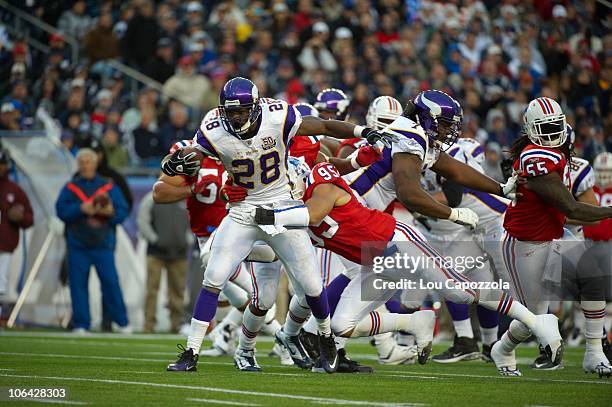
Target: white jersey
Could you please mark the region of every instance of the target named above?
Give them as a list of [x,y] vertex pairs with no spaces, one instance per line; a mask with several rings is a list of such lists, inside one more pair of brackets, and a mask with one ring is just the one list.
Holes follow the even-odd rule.
[[390,124],[386,131],[399,136],[399,141],[393,143],[391,148],[385,147],[383,151],[383,158],[370,166],[358,170],[343,177],[353,190],[365,200],[367,206],[373,209],[384,210],[397,198],[392,172],[392,160],[394,155],[398,153],[416,154],[423,162],[423,170],[431,167],[437,160],[440,152],[429,145],[429,140],[420,126],[406,117],[400,116]]
[[220,118],[218,109],[211,110],[204,118],[194,138],[199,148],[208,155],[220,159],[228,172],[234,178],[234,183],[247,189],[248,194],[244,202],[255,205],[270,204],[292,200],[291,191],[288,180],[286,159],[288,152],[288,143],[296,134],[302,121],[300,113],[290,105],[280,100],[260,98],[261,112],[260,125],[255,135],[251,139],[243,140],[233,135],[227,130],[225,122]]
[[[576,157],[573,157],[568,161],[570,169],[571,191],[575,199],[593,187],[595,183],[594,171],[588,161],[584,159]],[[583,225],[565,225],[573,235],[580,240],[584,240]]]

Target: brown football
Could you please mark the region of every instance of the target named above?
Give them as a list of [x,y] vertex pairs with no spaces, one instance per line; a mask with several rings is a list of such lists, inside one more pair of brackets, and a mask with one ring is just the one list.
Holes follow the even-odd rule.
[[192,146],[188,146],[188,147],[183,148],[180,150],[179,157],[183,158],[192,153],[195,153],[195,157],[198,161],[202,161],[205,155],[202,152],[202,151],[197,148]]

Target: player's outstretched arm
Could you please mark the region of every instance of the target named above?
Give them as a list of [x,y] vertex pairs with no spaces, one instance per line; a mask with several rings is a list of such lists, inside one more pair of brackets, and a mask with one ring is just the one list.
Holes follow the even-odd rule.
[[305,203],[309,213],[309,225],[317,225],[332,211],[335,206],[341,206],[347,203],[351,198],[349,194],[338,186],[330,183],[317,185],[313,190],[311,198]]
[[556,208],[569,218],[580,221],[592,222],[610,218],[612,218],[612,207],[601,207],[586,203],[576,201],[564,184],[559,174],[555,172],[544,175],[530,178],[529,177],[525,187],[536,193],[548,203]]
[[[593,188],[589,188],[581,194],[576,197],[576,200],[579,202],[585,203],[597,206],[599,206],[599,203],[595,194]],[[569,218],[566,220],[566,224],[576,225],[591,226],[597,225],[599,223],[596,221],[591,222],[581,221]]]
[[504,196],[503,190],[501,184],[489,177],[481,173],[469,166],[451,157],[447,154],[442,152],[436,162],[432,167],[432,170],[448,179],[466,187],[492,194]]
[[394,136],[379,132],[371,128],[357,125],[347,122],[335,120],[325,120],[312,116],[304,116],[296,135],[301,136],[312,136],[325,135],[339,139],[360,138],[366,138],[371,145],[375,145],[379,141],[388,144],[394,139]]
[[185,185],[185,179],[181,176],[169,176],[163,173],[153,187],[153,200],[159,204],[167,204],[177,202],[192,196],[192,191],[190,185]]

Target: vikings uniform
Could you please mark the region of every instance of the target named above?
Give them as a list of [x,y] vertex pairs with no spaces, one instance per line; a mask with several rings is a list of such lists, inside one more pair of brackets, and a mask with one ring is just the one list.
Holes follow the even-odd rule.
[[[570,182],[572,194],[576,199],[585,192],[594,186],[595,182],[594,171],[588,161],[577,157],[572,157],[569,162],[570,172]],[[568,225],[566,226],[573,235],[580,240],[584,240],[583,225]]]

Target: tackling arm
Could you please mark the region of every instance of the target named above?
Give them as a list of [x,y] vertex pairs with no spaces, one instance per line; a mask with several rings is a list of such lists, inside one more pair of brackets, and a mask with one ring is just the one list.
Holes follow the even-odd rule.
[[153,187],[153,199],[156,203],[163,204],[178,202],[191,196],[192,194],[191,186],[185,184],[184,178],[180,176],[169,176],[163,173]]
[[463,186],[484,192],[497,195],[504,196],[502,188],[498,182],[467,165],[457,160],[442,152],[436,162],[432,167],[432,170],[450,180]]
[[612,207],[601,207],[587,203],[576,201],[569,191],[563,183],[559,175],[555,172],[540,176],[529,178],[526,185],[528,189],[536,193],[548,203],[558,209],[569,218],[579,221],[593,222],[609,218],[612,218]]
[[334,207],[344,205],[352,199],[349,194],[338,186],[330,183],[322,184],[315,187],[312,193],[312,197],[305,203],[309,213],[309,225],[317,225],[332,211]]
[[[577,197],[577,201],[580,202],[589,204],[599,206],[599,203],[592,188],[589,188]],[[566,221],[566,224],[574,225],[593,226],[598,224],[598,222],[590,222],[580,221],[568,218]]]

